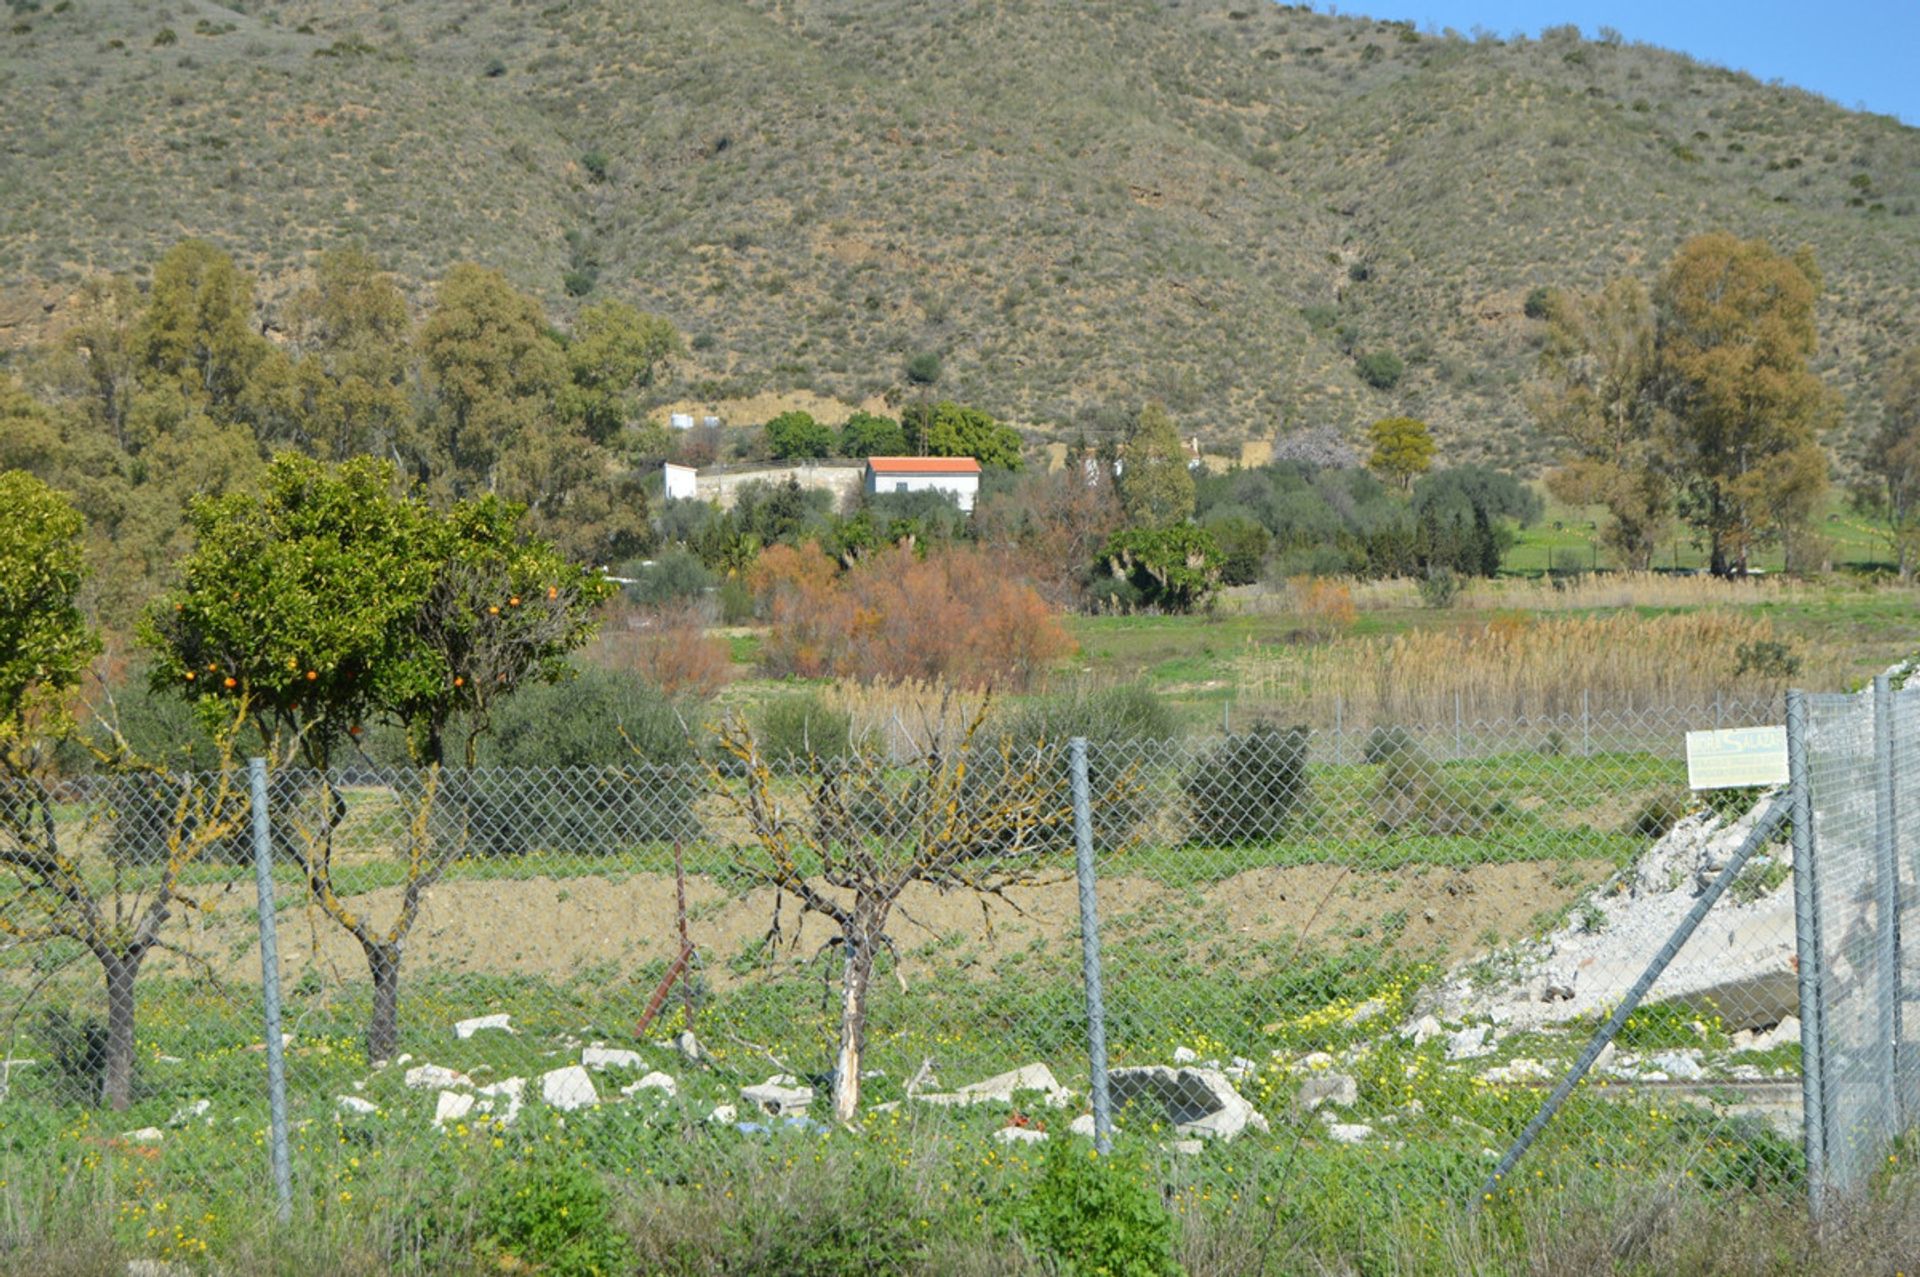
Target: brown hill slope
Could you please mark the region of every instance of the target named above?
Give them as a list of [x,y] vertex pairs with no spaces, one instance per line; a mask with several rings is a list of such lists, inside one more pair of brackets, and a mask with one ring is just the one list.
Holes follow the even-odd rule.
[[[85,270],[139,268],[187,233],[216,239],[261,273],[269,304],[317,249],[361,240],[423,295],[447,264],[467,257],[503,267],[564,313],[571,291],[624,296],[673,317],[695,346],[674,394],[805,387],[851,400],[897,385],[910,353],[941,353],[944,390],[1028,422],[1098,430],[1157,395],[1190,432],[1224,440],[1328,422],[1350,429],[1393,410],[1428,416],[1455,457],[1537,458],[1517,393],[1538,336],[1521,304],[1539,284],[1590,286],[1621,270],[1651,274],[1686,234],[1721,226],[1815,249],[1827,277],[1824,366],[1845,392],[1854,430],[1872,420],[1871,380],[1888,353],[1920,338],[1920,131],[1645,47],[1579,40],[1471,41],[1238,0],[1082,5],[1062,0],[680,0],[673,4],[250,3],[233,9],[190,0],[14,1],[0,66],[0,326],[0,342],[30,340]],[[1379,350],[1398,355],[1407,371],[1390,390],[1364,383],[1354,357]]]

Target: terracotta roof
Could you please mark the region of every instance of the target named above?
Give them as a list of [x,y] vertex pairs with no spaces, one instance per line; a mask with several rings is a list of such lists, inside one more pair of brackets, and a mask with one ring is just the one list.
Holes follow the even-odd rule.
[[981,468],[978,460],[968,457],[869,457],[867,463],[872,472],[884,474],[979,474]]

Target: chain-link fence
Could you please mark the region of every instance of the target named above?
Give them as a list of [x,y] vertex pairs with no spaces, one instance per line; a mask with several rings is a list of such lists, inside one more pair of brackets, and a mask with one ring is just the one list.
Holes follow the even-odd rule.
[[[1690,797],[1680,733],[1701,720],[1671,712],[1546,723],[1374,727],[1355,739],[1267,721],[1201,740],[1090,741],[1079,811],[1067,741],[946,738],[847,759],[766,758],[743,736],[697,763],[570,769],[277,771],[264,805],[284,1052],[265,1039],[251,802],[245,773],[12,785],[4,816],[9,1037],[6,1171],[15,1185],[105,1160],[124,1202],[180,1220],[265,1180],[274,1133],[264,1084],[270,1055],[285,1065],[287,1154],[296,1206],[346,1212],[396,1167],[469,1140],[563,1117],[609,1172],[646,1178],[716,1139],[762,1138],[860,1112],[987,1113],[1007,1130],[1090,1129],[1082,885],[1097,908],[1111,1092],[1122,1130],[1283,1142],[1301,1181],[1460,1201],[1469,1196],[1685,919],[1694,929],[1528,1156],[1529,1177],[1691,1175],[1725,1185],[1799,1183],[1800,1079],[1793,859],[1756,792]],[[1815,714],[1820,861],[1837,1044],[1885,1045],[1877,968],[1842,963],[1849,908],[1877,917],[1863,870],[1823,870],[1857,827],[1870,866],[1876,808],[1839,795],[1873,776],[1841,758],[1857,700]],[[1076,816],[1085,816],[1091,880],[1076,880]],[[1833,1104],[1856,1093],[1844,1062],[1828,1073]],[[166,1254],[209,1239],[187,1228]],[[1874,1013],[1844,1010],[1866,987]]]
[[1804,754],[1810,816],[1803,853],[1814,868],[1807,889],[1808,964],[1817,1024],[1818,1057],[1808,1063],[1809,1153],[1823,1187],[1846,1193],[1860,1187],[1890,1157],[1890,1147],[1907,1129],[1920,1102],[1906,1005],[1914,989],[1902,933],[1916,902],[1916,838],[1900,824],[1920,785],[1920,690],[1895,692],[1881,678],[1868,695],[1805,697]]

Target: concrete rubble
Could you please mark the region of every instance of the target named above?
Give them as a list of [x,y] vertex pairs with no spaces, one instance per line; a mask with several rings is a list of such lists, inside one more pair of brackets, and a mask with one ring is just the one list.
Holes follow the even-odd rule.
[[1234,1087],[1221,1070],[1191,1067],[1147,1066],[1112,1070],[1109,1087],[1116,1107],[1134,1103],[1159,1107],[1178,1135],[1231,1140],[1249,1126],[1262,1131],[1269,1130],[1267,1121]]
[[510,1014],[500,1013],[465,1019],[455,1023],[454,1030],[458,1039],[465,1040],[484,1030],[495,1030],[513,1033]]

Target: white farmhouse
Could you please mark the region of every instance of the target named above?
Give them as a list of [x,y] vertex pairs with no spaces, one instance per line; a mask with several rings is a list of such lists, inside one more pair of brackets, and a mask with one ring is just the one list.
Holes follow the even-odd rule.
[[869,457],[866,464],[865,489],[870,494],[936,491],[951,494],[963,512],[972,512],[980,483],[981,468],[977,459],[965,457]]

